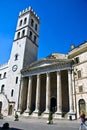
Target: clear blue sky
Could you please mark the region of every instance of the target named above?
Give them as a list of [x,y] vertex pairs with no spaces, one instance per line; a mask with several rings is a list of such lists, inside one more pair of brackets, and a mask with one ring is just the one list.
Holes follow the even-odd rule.
[[34,7],[33,8],[40,18],[40,31],[39,44],[38,55],[38,59],[43,58],[54,52],[59,53],[63,53],[67,54],[68,52],[71,48],[71,44],[74,43],[75,45],[76,46],[82,43],[87,40],[87,0],[0,0],[0,64],[2,64],[6,63],[9,59],[13,42],[15,32],[16,28],[17,21],[19,12],[26,8],[30,6]]

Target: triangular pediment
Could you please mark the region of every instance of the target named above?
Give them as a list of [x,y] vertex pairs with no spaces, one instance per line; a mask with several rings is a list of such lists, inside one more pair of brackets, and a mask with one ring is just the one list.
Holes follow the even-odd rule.
[[44,67],[49,66],[56,63],[57,62],[54,58],[54,61],[53,59],[49,59],[43,58],[45,59],[42,59],[32,63],[33,64],[30,64],[29,68],[33,68]]
[[47,56],[47,57],[34,62],[31,64],[30,64],[29,68],[33,68],[44,67],[48,66],[53,65],[60,62],[60,63],[66,60],[67,60],[67,55],[63,54],[52,53],[51,55]]
[[46,68],[50,67],[49,68],[53,66],[59,66],[67,63],[71,60],[65,59],[60,59],[48,58],[45,58],[41,59],[37,61],[34,62],[28,66],[24,68],[23,68],[21,72],[27,71],[30,70],[28,71],[35,69],[33,70],[38,69],[42,69],[48,67]]

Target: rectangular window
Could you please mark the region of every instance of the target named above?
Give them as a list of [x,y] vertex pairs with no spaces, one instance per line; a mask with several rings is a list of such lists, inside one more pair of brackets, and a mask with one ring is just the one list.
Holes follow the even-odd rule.
[[11,97],[13,97],[14,90],[12,89],[11,93]]
[[81,78],[81,70],[80,70],[76,73],[78,73],[78,78]]
[[18,77],[16,77],[16,85],[18,82]]
[[83,86],[79,86],[79,92],[83,92]]

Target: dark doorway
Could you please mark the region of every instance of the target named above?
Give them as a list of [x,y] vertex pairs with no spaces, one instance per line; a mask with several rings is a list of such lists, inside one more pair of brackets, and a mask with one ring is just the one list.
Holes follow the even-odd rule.
[[57,102],[55,97],[52,97],[51,100],[51,112],[53,112],[53,114],[56,110],[57,106]]
[[2,102],[0,102],[0,112],[1,114],[2,106]]
[[12,115],[12,107],[13,109],[12,105],[9,105],[9,108],[8,115]]

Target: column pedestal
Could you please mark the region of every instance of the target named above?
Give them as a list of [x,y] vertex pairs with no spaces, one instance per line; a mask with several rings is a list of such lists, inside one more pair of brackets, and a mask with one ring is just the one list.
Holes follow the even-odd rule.
[[62,112],[57,112],[54,114],[54,118],[57,119],[62,119]]

